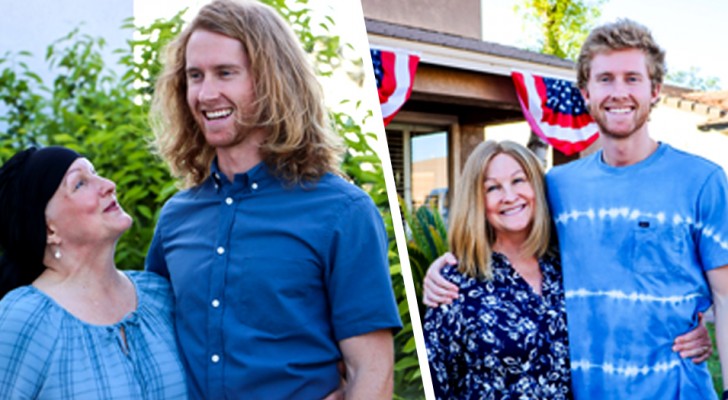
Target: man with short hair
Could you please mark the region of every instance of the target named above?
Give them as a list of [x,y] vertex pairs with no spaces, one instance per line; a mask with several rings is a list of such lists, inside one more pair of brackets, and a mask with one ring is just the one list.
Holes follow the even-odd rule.
[[698,325],[698,315],[715,303],[717,342],[722,358],[724,377],[728,377],[728,259],[728,185],[724,171],[716,164],[652,139],[647,131],[650,109],[658,100],[665,70],[663,50],[656,44],[647,28],[627,19],[594,28],[581,49],[577,67],[577,84],[600,130],[601,150],[590,156],[552,169],[547,176],[548,195],[560,241],[568,317],[573,390],[576,398],[609,399],[708,399],[716,397],[706,364],[697,365],[681,358],[671,349],[674,337]]
[[342,359],[346,370],[345,396],[352,398],[391,398],[393,387],[393,331],[401,327],[388,270],[386,234],[381,217],[369,196],[337,175],[341,149],[337,136],[329,131],[321,90],[312,69],[290,28],[274,10],[260,3],[217,0],[203,7],[195,19],[168,47],[165,69],[158,80],[153,105],[159,150],[175,175],[184,179],[187,189],[175,195],[163,207],[147,259],[147,269],[170,278],[176,300],[176,326],[192,398],[320,398],[336,394],[341,380],[337,365]]

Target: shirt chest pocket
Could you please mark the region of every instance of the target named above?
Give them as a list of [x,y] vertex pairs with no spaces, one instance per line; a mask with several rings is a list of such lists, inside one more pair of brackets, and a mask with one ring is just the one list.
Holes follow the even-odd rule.
[[631,257],[634,270],[643,274],[652,274],[679,273],[681,269],[691,263],[688,251],[688,242],[691,238],[686,227],[678,225],[657,224],[645,222],[639,222],[632,232],[632,252]]

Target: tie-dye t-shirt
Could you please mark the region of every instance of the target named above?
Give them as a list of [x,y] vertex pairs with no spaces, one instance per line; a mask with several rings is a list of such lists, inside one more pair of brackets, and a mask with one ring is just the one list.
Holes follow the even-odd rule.
[[601,151],[583,159],[555,168],[547,175],[548,195],[561,247],[571,357],[572,383],[576,399],[715,399],[716,395],[705,363],[696,365],[671,350],[674,338],[697,326],[698,314],[711,306],[711,292],[704,272],[728,264],[728,186],[724,172],[718,165],[660,143],[657,150],[645,160],[627,167],[612,167],[603,162]]

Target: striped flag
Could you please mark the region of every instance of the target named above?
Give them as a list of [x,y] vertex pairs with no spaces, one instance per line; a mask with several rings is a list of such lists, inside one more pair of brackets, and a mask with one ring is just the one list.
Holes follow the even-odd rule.
[[384,124],[386,127],[410,96],[412,89],[416,70],[419,60],[419,56],[404,50],[388,50],[372,48],[370,49],[380,102]]
[[544,77],[521,71],[512,71],[512,76],[517,94],[524,116],[534,133],[558,150],[567,155],[572,155],[585,149],[598,138],[598,127],[590,115],[580,92],[573,82],[559,79]]

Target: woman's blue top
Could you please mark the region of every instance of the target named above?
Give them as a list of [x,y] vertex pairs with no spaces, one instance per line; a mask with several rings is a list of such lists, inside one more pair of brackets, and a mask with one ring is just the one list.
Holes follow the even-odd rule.
[[0,399],[187,399],[187,391],[183,365],[180,360],[173,328],[173,299],[169,283],[158,275],[146,272],[131,271],[126,273],[135,286],[138,308],[113,325],[94,325],[79,320],[48,296],[33,286],[23,286],[8,293],[0,302]]

